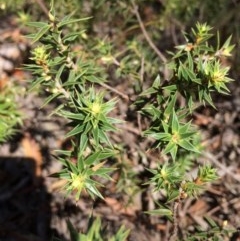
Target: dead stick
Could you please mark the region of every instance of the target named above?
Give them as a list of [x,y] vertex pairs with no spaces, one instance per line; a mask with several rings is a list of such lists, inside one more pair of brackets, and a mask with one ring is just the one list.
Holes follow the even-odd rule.
[[179,203],[181,201],[177,200],[174,202],[173,211],[173,230],[171,236],[169,237],[169,241],[175,241],[177,239],[178,233],[178,219],[177,214]]
[[133,5],[133,11],[136,16],[140,27],[145,38],[149,44],[150,46],[163,62],[166,63],[167,61],[166,57],[162,54],[153,42],[147,32],[140,16],[139,11],[138,13],[138,8],[134,2]]
[[113,92],[120,96],[124,99],[128,101],[129,99],[129,97],[123,93],[112,87],[104,83],[99,83],[101,86],[107,89],[108,89]]
[[49,11],[45,5],[45,3],[41,0],[36,0],[37,3],[45,14],[46,14],[47,18],[49,15]]

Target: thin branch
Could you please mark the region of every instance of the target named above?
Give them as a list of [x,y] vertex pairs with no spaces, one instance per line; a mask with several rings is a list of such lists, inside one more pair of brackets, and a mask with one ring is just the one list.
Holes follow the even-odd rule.
[[127,124],[128,125],[122,125],[121,128],[128,131],[129,132],[130,132],[136,135],[141,136],[141,133],[143,132],[141,132],[137,129],[133,127],[131,127],[131,126]]
[[49,11],[47,7],[46,7],[44,2],[41,0],[36,0],[37,3],[40,7],[44,13],[48,18],[49,15]]
[[101,86],[111,91],[112,92],[113,92],[120,96],[124,99],[128,101],[129,101],[129,99],[128,95],[125,95],[125,94],[110,86],[104,83],[99,83]]
[[178,220],[177,213],[179,205],[180,200],[176,200],[174,203],[173,210],[173,230],[171,236],[169,237],[169,241],[175,241],[177,239],[178,233]]
[[142,20],[138,11],[138,7],[134,2],[132,3],[133,7],[133,11],[136,16],[140,27],[145,38],[150,46],[159,57],[162,61],[162,62],[166,63],[167,61],[166,57],[162,54],[153,42],[147,32],[144,25]]

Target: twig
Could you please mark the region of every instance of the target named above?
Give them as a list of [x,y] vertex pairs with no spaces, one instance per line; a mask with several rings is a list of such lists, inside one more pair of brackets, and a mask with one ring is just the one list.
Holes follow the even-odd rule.
[[137,113],[137,117],[138,129],[139,133],[143,133],[142,130],[142,124],[141,121],[142,123],[141,119],[141,115],[138,111]]
[[173,211],[173,230],[171,236],[169,237],[169,241],[175,241],[178,235],[178,222],[177,213],[180,200],[179,199],[174,202]]
[[123,93],[112,87],[104,83],[99,83],[101,86],[119,95],[120,96],[124,99],[128,101],[129,101],[129,97]]
[[133,1],[132,3],[133,7],[133,11],[136,16],[140,27],[142,31],[145,38],[149,44],[150,46],[159,57],[162,61],[162,62],[166,63],[167,61],[166,57],[162,54],[153,42],[147,32],[141,18],[139,13],[138,11],[138,7]]
[[176,35],[176,32],[175,25],[171,25],[170,27],[170,31],[173,39],[174,45],[177,46],[179,45]]
[[170,221],[168,220],[166,224],[165,234],[164,237],[163,241],[168,241],[170,229]]
[[129,132],[130,132],[136,135],[141,136],[141,133],[143,133],[136,128],[132,127],[129,125],[122,125],[122,127],[121,128],[128,131]]
[[45,13],[48,18],[49,14],[49,11],[42,0],[36,0],[37,3],[40,7],[44,13],[44,15]]

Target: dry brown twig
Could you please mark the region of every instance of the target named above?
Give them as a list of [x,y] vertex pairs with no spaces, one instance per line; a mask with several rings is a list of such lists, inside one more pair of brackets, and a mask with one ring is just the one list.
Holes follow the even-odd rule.
[[169,75],[169,71],[166,65],[167,63],[167,59],[157,47],[153,42],[148,33],[145,27],[138,10],[138,6],[135,4],[134,0],[132,2],[133,10],[132,10],[135,15],[137,19],[142,32],[145,38],[149,45],[157,55],[159,58],[164,64],[164,69],[163,71],[164,79],[168,79]]
[[169,238],[169,241],[175,241],[177,239],[178,233],[178,216],[177,218],[178,209],[180,201],[180,199],[179,199],[174,202],[173,211],[173,229],[172,233]]
[[162,61],[164,63],[168,62],[167,61],[166,57],[163,55],[153,42],[147,32],[144,25],[140,15],[138,11],[138,6],[133,2],[132,1],[133,8],[133,12],[135,15],[138,21],[140,27],[145,38],[150,46],[159,57]]
[[112,92],[116,93],[118,95],[124,99],[128,101],[129,101],[129,99],[128,95],[125,94],[117,90],[117,89],[110,86],[105,83],[99,83],[101,86],[111,91]]
[[42,10],[47,17],[49,16],[49,11],[47,7],[45,5],[44,1],[40,0],[36,0],[36,2]]

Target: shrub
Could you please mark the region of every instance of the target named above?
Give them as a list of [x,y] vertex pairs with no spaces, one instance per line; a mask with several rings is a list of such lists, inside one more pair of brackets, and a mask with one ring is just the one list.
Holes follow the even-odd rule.
[[[53,113],[67,119],[69,130],[65,137],[71,140],[71,150],[56,150],[56,159],[62,163],[63,169],[52,176],[64,179],[66,184],[63,188],[68,195],[74,195],[76,202],[81,196],[82,192],[88,193],[92,199],[100,198],[105,199],[100,187],[104,187],[103,180],[112,180],[111,172],[116,171],[116,165],[112,165],[108,160],[113,160],[123,151],[120,145],[112,140],[110,134],[118,132],[118,128],[124,120],[120,120],[111,116],[111,112],[116,109],[117,98],[106,99],[106,94],[114,93],[127,102],[132,112],[141,114],[145,129],[140,136],[149,140],[152,149],[159,153],[155,167],[146,166],[151,178],[144,184],[153,187],[153,192],[157,192],[159,197],[157,204],[158,208],[154,210],[148,210],[147,214],[165,216],[172,221],[173,227],[170,240],[176,240],[178,236],[178,224],[177,211],[180,203],[190,197],[199,197],[206,185],[217,179],[216,170],[208,163],[199,166],[194,177],[189,174],[196,165],[196,160],[202,151],[200,131],[192,124],[192,113],[201,106],[210,105],[215,108],[212,96],[216,94],[229,94],[227,84],[233,80],[228,76],[229,68],[224,65],[223,60],[230,56],[234,46],[230,44],[231,36],[221,45],[218,33],[215,41],[211,26],[205,23],[199,23],[183,35],[184,44],[177,46],[165,56],[154,42],[162,34],[153,32],[151,36],[147,32],[140,15],[137,3],[133,1],[120,1],[116,3],[106,0],[98,3],[91,1],[88,6],[81,3],[82,8],[89,7],[91,13],[97,10],[96,19],[100,16],[98,10],[106,6],[106,16],[115,16],[112,29],[121,31],[112,37],[112,41],[94,36],[94,20],[90,18],[74,18],[72,13],[61,18],[56,13],[56,9],[62,9],[60,4],[52,5],[48,15],[48,21],[41,21],[29,22],[28,26],[36,28],[37,32],[29,35],[33,43],[38,45],[33,48],[31,57],[32,63],[27,65],[26,69],[36,76],[31,87],[47,93],[44,105],[57,99],[60,103]],[[72,225],[68,223],[73,240],[104,240],[101,235],[100,220],[97,219],[86,234],[77,234]],[[118,91],[106,83],[106,79],[128,79],[128,87],[133,88],[137,98],[132,97]],[[216,223],[209,220],[210,227],[214,227],[217,232],[207,233],[200,231],[188,236],[187,240],[199,240],[198,237],[221,241],[221,236],[226,231],[218,228]],[[183,10],[179,5],[178,1],[168,1],[166,7],[165,18],[161,20],[160,28],[164,26],[163,21],[167,21],[168,11],[176,11],[176,16],[180,18]],[[126,240],[128,232],[122,228],[112,240]],[[191,17],[198,4],[191,4],[187,10]],[[115,20],[120,16],[125,17],[118,30]],[[124,182],[126,178],[136,178],[129,171],[118,183]],[[139,1],[138,4],[145,8],[149,7],[145,1]],[[134,28],[140,28],[143,33],[134,35]],[[132,26],[124,32],[119,30],[129,25]],[[70,1],[71,6],[75,6],[76,1]],[[151,28],[156,30],[156,25],[152,24]],[[117,41],[121,34],[126,35]],[[133,18],[137,20],[132,24]],[[80,50],[75,46],[80,45]],[[190,21],[188,15],[186,21]],[[154,1],[149,2],[154,5]]]

